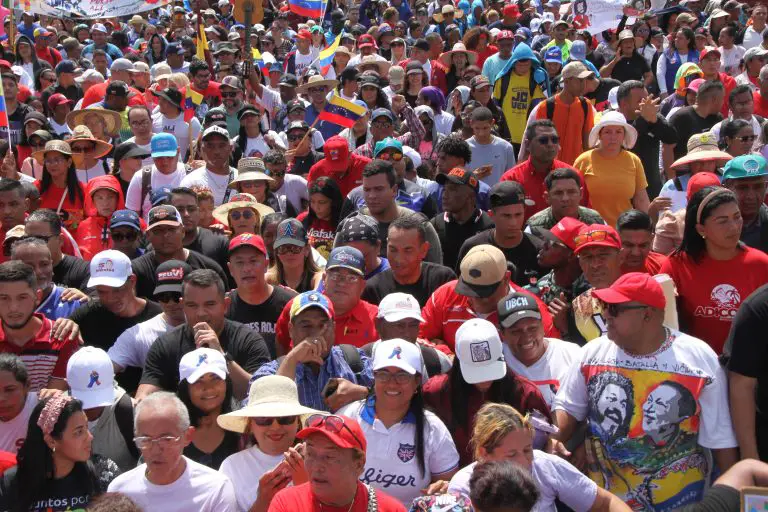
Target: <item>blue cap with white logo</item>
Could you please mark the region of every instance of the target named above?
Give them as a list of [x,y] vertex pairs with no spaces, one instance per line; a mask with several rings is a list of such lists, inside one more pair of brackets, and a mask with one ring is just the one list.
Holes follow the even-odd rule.
[[172,157],[176,156],[178,149],[178,143],[175,137],[169,133],[159,133],[154,135],[151,140],[151,155],[153,158],[164,157]]
[[327,261],[326,270],[331,270],[337,268],[344,268],[352,271],[362,276],[365,276],[365,261],[362,252],[355,248],[348,246],[333,248]]
[[109,225],[110,229],[121,227],[130,227],[140,232],[141,230],[140,220],[138,214],[134,211],[125,209],[115,211],[111,216]]

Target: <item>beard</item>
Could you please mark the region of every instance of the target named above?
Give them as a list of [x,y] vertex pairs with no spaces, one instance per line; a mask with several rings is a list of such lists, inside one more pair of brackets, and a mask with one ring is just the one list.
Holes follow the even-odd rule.
[[34,314],[34,311],[32,311],[25,317],[24,317],[23,321],[11,323],[7,322],[3,319],[2,324],[5,331],[7,327],[8,329],[18,330],[26,326]]

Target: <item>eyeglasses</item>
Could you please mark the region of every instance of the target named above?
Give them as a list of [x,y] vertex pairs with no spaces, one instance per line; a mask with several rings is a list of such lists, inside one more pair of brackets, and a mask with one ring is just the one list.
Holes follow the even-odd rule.
[[222,97],[223,98],[234,98],[237,96],[237,92],[222,92],[220,93]]
[[386,122],[375,122],[371,124],[372,129],[373,128],[382,129],[388,129],[392,127],[392,123]]
[[286,416],[284,417],[279,417],[275,418],[271,417],[259,417],[251,418],[255,424],[261,427],[270,427],[276,420],[279,425],[286,426],[292,425],[296,423],[298,416]]
[[179,303],[181,299],[181,294],[174,292],[165,292],[155,295],[155,299],[159,302],[166,303],[170,302]]
[[287,244],[281,246],[276,249],[277,253],[282,255],[290,253],[293,254],[298,254],[302,252],[304,248],[294,245]]
[[352,284],[359,282],[362,278],[361,276],[352,274],[347,274],[347,275],[336,272],[328,272],[326,275],[330,281],[334,282]]
[[89,144],[85,145],[71,145],[71,150],[74,152],[87,152],[91,151],[95,149],[95,144]]
[[127,234],[119,233],[111,233],[111,237],[114,241],[118,242],[127,241],[135,241],[138,237],[138,232],[125,233]]
[[164,436],[156,438],[152,438],[147,436],[143,436],[139,437],[135,437],[133,440],[139,450],[149,449],[151,446],[156,445],[162,449],[165,449],[170,447],[181,439],[181,436]]
[[560,138],[557,134],[552,136],[541,136],[536,138],[536,139],[539,144],[546,145],[550,143],[551,141],[551,144],[555,145],[559,144],[560,140]]
[[149,119],[145,119],[143,120],[136,121],[132,121],[131,120],[130,125],[135,126],[143,126],[151,124]]
[[609,239],[613,240],[615,238],[608,232],[603,230],[599,230],[577,235],[574,239],[574,243],[578,246],[590,242],[599,242],[604,241]]
[[288,134],[287,137],[288,141],[298,141],[305,137],[304,136],[303,134]]
[[603,308],[608,314],[610,316],[616,318],[624,312],[630,310],[645,309],[649,306],[641,305],[612,304],[603,303]]
[[401,161],[403,157],[403,153],[390,153],[384,152],[379,154],[376,158],[382,160],[388,161],[391,160],[397,162]]
[[403,372],[392,373],[382,370],[374,372],[374,378],[378,381],[385,383],[390,383],[393,379],[395,383],[402,385],[407,383],[413,379],[413,375],[403,371]]
[[351,429],[347,426],[343,417],[334,415],[322,415],[317,414],[310,416],[307,420],[307,427],[321,428],[330,432],[338,434],[341,433],[342,429],[346,429],[362,449],[364,449],[364,445]]
[[239,221],[241,217],[244,219],[249,219],[254,218],[255,214],[252,210],[248,209],[242,212],[238,211],[234,211],[230,213],[231,219],[237,221],[238,219]]
[[318,92],[323,93],[327,90],[326,89],[325,87],[312,87],[308,88],[308,90],[309,93],[316,93]]
[[45,146],[45,142],[43,141],[30,141],[30,146],[33,147],[43,147]]
[[751,136],[734,137],[738,140],[739,140],[743,143],[748,143],[746,142],[752,143],[756,140],[757,136],[753,135],[749,135]]

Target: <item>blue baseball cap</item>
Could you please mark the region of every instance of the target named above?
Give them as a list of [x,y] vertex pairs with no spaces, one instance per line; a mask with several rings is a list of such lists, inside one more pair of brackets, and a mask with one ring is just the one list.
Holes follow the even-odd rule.
[[138,214],[134,211],[126,209],[118,210],[113,213],[110,219],[109,228],[112,229],[119,227],[130,227],[140,232],[141,230],[140,220]]
[[331,270],[335,268],[344,268],[353,271],[361,276],[365,276],[365,261],[362,252],[355,248],[347,246],[333,248],[327,261],[326,270]]
[[164,186],[152,191],[150,197],[152,207],[167,203],[169,199],[171,192],[171,188]]
[[762,155],[749,154],[737,157],[727,162],[723,169],[722,182],[733,179],[739,179],[763,177],[768,175],[768,163]]
[[546,50],[544,57],[545,62],[562,63],[562,51],[558,46],[553,46]]
[[167,133],[159,133],[154,135],[151,140],[151,155],[153,158],[164,157],[173,157],[177,155],[178,147],[177,139],[171,134]]
[[290,310],[289,316],[291,321],[296,316],[307,309],[314,307],[321,309],[327,314],[329,318],[334,318],[334,309],[330,300],[324,295],[316,291],[307,291],[294,297]]
[[383,116],[388,118],[393,124],[395,120],[394,114],[388,109],[384,108],[377,108],[372,112],[371,117],[371,121]]
[[375,144],[374,157],[378,156],[381,152],[387,149],[392,148],[397,150],[402,153],[403,149],[402,143],[396,139],[392,137],[388,137],[380,141]]
[[581,40],[577,40],[572,43],[570,51],[570,60],[584,61],[586,59],[587,51],[586,43]]

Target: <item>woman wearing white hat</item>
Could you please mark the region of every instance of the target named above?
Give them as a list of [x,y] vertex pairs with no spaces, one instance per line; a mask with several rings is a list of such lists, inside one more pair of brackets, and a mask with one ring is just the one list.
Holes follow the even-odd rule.
[[588,143],[592,149],[581,154],[574,162],[574,167],[584,175],[593,208],[597,210],[609,225],[614,226],[619,215],[626,210],[634,208],[647,213],[651,202],[646,191],[647,183],[643,166],[638,156],[629,151],[637,141],[637,130],[627,122],[625,116],[618,112],[606,112],[590,132]]
[[293,380],[282,376],[266,376],[254,382],[251,387],[247,405],[243,409],[218,417],[218,423],[223,429],[248,435],[254,443],[250,448],[232,455],[221,464],[220,471],[230,478],[234,486],[239,509],[243,511],[266,511],[274,494],[291,483],[300,484],[306,480],[301,453],[303,446],[294,446],[297,432],[301,429],[301,416],[314,414],[319,412],[299,404],[297,387]]

